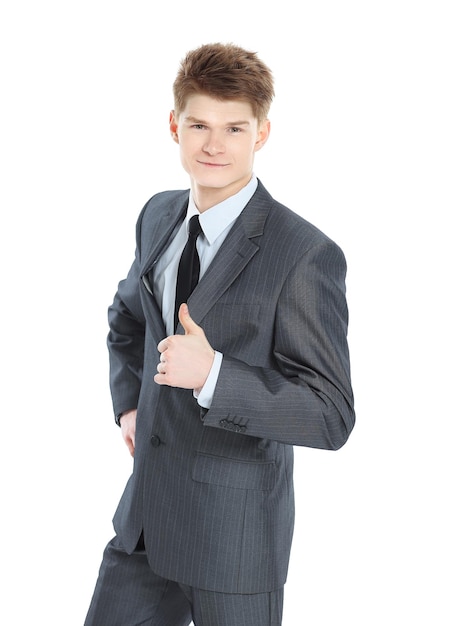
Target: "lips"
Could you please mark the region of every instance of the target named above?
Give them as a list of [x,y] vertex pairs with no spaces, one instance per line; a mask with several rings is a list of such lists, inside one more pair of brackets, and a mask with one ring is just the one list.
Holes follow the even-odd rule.
[[218,163],[214,163],[208,162],[198,161],[198,163],[206,167],[217,168],[222,168],[227,166],[229,164],[225,163],[226,164]]

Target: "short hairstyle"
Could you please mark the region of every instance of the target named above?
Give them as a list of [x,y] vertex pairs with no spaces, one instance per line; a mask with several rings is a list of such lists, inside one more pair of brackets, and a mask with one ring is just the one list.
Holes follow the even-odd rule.
[[255,117],[261,122],[267,118],[274,94],[274,83],[271,71],[257,56],[255,52],[248,51],[236,45],[215,43],[203,45],[198,48],[187,53],[179,68],[173,87],[175,112],[180,114],[185,108],[189,97],[194,94],[204,94],[219,100],[239,100],[248,102],[251,106]]

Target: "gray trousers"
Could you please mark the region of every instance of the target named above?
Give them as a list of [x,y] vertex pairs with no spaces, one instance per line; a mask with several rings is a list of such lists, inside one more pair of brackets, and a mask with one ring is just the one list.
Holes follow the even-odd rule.
[[283,605],[283,588],[267,593],[245,595],[241,594],[226,594],[196,589],[159,577],[149,568],[143,542],[133,554],[129,555],[120,547],[117,536],[106,546],[95,589],[84,626],[187,626],[192,623],[196,626],[281,626]]

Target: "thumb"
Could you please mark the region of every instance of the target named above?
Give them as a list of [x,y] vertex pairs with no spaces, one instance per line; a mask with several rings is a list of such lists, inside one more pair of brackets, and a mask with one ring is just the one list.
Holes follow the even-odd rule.
[[194,335],[203,333],[202,328],[196,324],[194,320],[191,318],[187,304],[183,303],[180,307],[179,312],[179,320],[183,327],[186,335],[190,334]]

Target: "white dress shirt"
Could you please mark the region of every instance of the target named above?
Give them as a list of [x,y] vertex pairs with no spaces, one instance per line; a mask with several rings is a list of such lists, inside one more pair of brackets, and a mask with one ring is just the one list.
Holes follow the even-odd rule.
[[[188,222],[193,215],[198,214],[202,232],[197,239],[197,247],[200,263],[200,280],[224,241],[235,221],[255,192],[258,182],[254,174],[249,183],[237,193],[200,214],[196,206],[191,192],[186,216],[174,238],[155,266],[153,272],[153,285],[154,295],[161,308],[163,318],[168,335],[174,333],[173,325],[176,287],[178,266],[181,255],[188,238]],[[215,350],[215,359],[207,380],[200,393],[195,395],[199,404],[206,408],[210,407],[222,360],[222,354]]]

